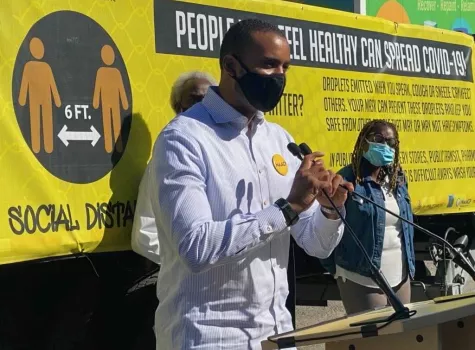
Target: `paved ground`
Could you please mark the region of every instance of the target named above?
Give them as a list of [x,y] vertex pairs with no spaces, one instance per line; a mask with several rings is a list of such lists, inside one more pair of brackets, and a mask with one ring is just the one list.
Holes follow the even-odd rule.
[[[329,302],[329,307],[314,307],[298,306],[296,312],[296,324],[297,328],[300,328],[308,326],[317,324],[317,323],[337,318],[345,315],[345,313],[341,302]],[[470,292],[475,291],[475,282],[467,276],[469,280],[464,288],[464,292]],[[322,350],[326,349],[324,345],[314,345],[316,346],[299,347],[299,349],[306,350]],[[434,269],[428,266],[430,270]]]
[[[329,307],[317,307],[297,306],[296,315],[296,327],[300,328],[316,324],[325,321],[334,319],[345,315],[344,309],[341,302],[329,302]],[[316,345],[314,346],[301,347],[298,349],[309,350],[324,350],[326,346],[322,345]]]

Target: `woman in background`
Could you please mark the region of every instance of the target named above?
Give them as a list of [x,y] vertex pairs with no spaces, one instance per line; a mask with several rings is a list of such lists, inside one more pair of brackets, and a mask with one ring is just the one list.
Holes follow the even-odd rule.
[[[344,179],[353,183],[355,187],[355,192],[370,198],[378,204],[412,222],[413,217],[407,182],[399,162],[399,138],[396,126],[383,120],[373,120],[365,125],[361,131],[355,145],[351,164],[341,169],[339,173]],[[345,205],[347,222],[362,242],[373,262],[383,273],[391,286],[403,303],[409,303],[411,296],[410,280],[414,277],[415,267],[415,258],[413,240],[413,227],[370,203],[355,201],[349,196]],[[387,298],[372,280],[369,266],[362,253],[345,227],[345,232],[340,243],[329,258],[322,261],[323,266],[335,276],[346,312],[352,314],[388,304]]]

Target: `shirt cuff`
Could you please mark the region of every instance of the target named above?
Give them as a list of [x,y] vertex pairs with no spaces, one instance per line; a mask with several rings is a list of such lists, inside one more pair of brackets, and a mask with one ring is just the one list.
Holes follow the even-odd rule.
[[280,232],[288,228],[285,218],[280,208],[274,205],[273,205],[255,214],[258,220],[259,227],[261,234],[265,235],[269,235],[273,233]]
[[[324,233],[326,237],[330,240],[336,236],[340,235],[344,227],[343,221],[339,218],[335,220],[327,218],[323,213],[319,204],[318,204],[314,215],[315,225],[314,227],[318,227],[318,231]],[[340,212],[345,219],[346,217],[346,209],[344,205],[340,210]]]

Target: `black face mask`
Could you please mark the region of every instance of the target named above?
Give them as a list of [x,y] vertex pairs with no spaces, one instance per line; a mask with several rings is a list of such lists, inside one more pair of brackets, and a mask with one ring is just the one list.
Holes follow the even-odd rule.
[[268,75],[251,72],[236,56],[232,56],[239,62],[241,66],[246,72],[241,78],[234,77],[241,89],[248,102],[259,111],[266,112],[270,111],[276,107],[280,100],[286,84],[286,78],[285,74],[272,74]]

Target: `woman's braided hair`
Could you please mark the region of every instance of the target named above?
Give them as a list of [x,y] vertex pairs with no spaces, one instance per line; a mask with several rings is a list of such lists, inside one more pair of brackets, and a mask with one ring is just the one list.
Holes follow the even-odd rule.
[[389,178],[389,188],[392,192],[396,187],[400,167],[399,158],[399,137],[396,126],[393,124],[384,120],[377,119],[371,121],[364,125],[355,144],[354,150],[352,154],[352,168],[356,178],[356,182],[359,183],[362,181],[362,174],[361,163],[364,151],[364,146],[366,145],[368,136],[373,133],[376,127],[379,126],[389,127],[393,130],[396,141],[394,162],[390,165],[382,167],[377,180],[380,184],[384,180],[386,176]]

